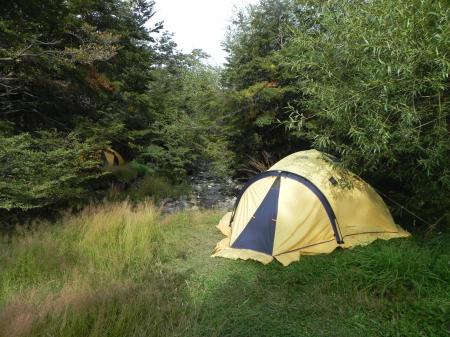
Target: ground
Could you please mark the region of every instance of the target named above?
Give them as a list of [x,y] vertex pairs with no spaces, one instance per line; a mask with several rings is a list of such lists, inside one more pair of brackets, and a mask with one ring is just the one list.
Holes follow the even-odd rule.
[[441,231],[428,234],[415,233],[412,238],[378,242],[352,250],[339,250],[327,255],[305,257],[286,268],[275,262],[267,266],[251,261],[236,261],[210,257],[213,246],[223,237],[214,227],[222,214],[214,211],[182,212],[163,217],[149,202],[133,207],[126,203],[92,206],[80,214],[64,216],[58,224],[39,224],[34,231],[23,229],[12,237],[4,238],[0,247],[0,336],[121,336],[334,336],[448,336],[450,329],[450,234]]

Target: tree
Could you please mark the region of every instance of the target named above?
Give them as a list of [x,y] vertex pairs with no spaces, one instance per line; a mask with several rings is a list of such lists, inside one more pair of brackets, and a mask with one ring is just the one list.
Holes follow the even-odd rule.
[[[157,40],[156,35],[162,28],[161,22],[150,26],[155,2],[143,0],[42,0],[20,0],[5,4],[0,15],[0,130],[1,158],[5,161],[0,166],[0,210],[4,219],[34,209],[44,211],[68,205],[100,195],[107,185],[104,181],[122,180],[117,174],[107,176],[101,158],[103,149],[110,146],[119,151],[127,161],[140,161],[135,167],[142,167],[142,172],[153,171],[178,181],[182,180],[200,164],[210,162],[213,169],[219,175],[229,171],[232,155],[227,148],[227,137],[219,125],[223,120],[220,89],[216,70],[202,64],[205,54],[197,50],[189,54],[179,53],[169,33],[163,33]],[[135,178],[137,174],[133,170],[128,176]],[[149,168],[143,168],[142,163],[148,164]],[[131,169],[133,164],[123,170]]]
[[144,105],[154,54],[152,34],[162,27],[158,22],[151,30],[144,25],[152,16],[154,3],[150,1],[91,0],[49,1],[20,0],[3,4],[0,16],[0,136],[2,163],[0,170],[1,183],[0,190],[0,211],[10,214],[36,208],[54,208],[93,195],[98,185],[95,180],[101,177],[101,150],[110,144],[125,144],[122,148],[127,149],[127,130],[142,126],[142,120],[148,122],[150,118],[149,109]]
[[310,140],[313,146],[338,156],[344,165],[367,178],[383,191],[415,212],[419,212],[432,221],[438,220],[448,209],[450,193],[449,83],[450,57],[448,52],[450,45],[450,11],[447,3],[440,1],[404,1],[381,0],[377,1],[317,2],[300,2],[317,9],[314,28],[309,30],[298,30],[295,39],[282,51],[284,67],[292,72],[292,76],[297,78],[296,87],[305,95],[300,102],[303,110],[292,108],[291,131]]
[[248,156],[259,157],[264,150],[273,155],[274,159],[282,157],[290,152],[304,148],[307,144],[301,139],[291,136],[279,122],[287,119],[289,115],[288,107],[291,101],[298,99],[299,93],[296,87],[292,86],[292,78],[283,74],[280,61],[279,53],[289,42],[292,37],[294,29],[298,26],[301,18],[306,17],[306,8],[297,5],[291,0],[264,0],[257,4],[239,12],[229,29],[229,33],[224,45],[229,54],[223,74],[223,84],[228,89],[229,101],[227,105],[228,110],[234,117],[235,128],[239,130],[234,137],[234,150],[240,158],[239,162],[248,163]]
[[137,151],[139,161],[144,162],[155,171],[178,180],[185,178],[187,173],[193,173],[200,167],[208,166],[212,173],[221,176],[228,174],[233,163],[234,155],[229,149],[229,123],[223,109],[223,94],[219,84],[219,74],[218,70],[203,63],[207,55],[199,50],[195,50],[190,54],[183,54],[176,49],[176,45],[168,34],[164,34],[161,38],[158,45],[158,62],[154,67],[153,75],[154,80],[149,87],[150,104],[155,112],[155,118],[152,124],[142,132],[136,132],[135,136],[139,138],[142,145]]
[[149,31],[143,24],[153,16],[153,2],[108,0],[104,1],[41,1],[24,0],[8,3],[2,10],[1,25],[2,47],[0,54],[1,90],[0,109],[3,119],[14,123],[16,131],[33,131],[52,128],[66,132],[77,131],[83,138],[94,137],[102,141],[111,141],[112,137],[119,138],[122,130],[135,121],[139,103],[134,94],[143,94],[150,79],[149,73],[153,53],[150,44],[153,40],[151,34],[161,28],[160,23]]

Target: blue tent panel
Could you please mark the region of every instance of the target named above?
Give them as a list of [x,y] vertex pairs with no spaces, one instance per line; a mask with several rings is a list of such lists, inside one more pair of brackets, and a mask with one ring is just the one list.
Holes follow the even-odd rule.
[[[314,193],[318,197],[325,209],[328,216],[330,220],[331,225],[334,232],[337,243],[341,244],[344,243],[340,230],[338,226],[334,212],[329,202],[326,197],[319,188],[310,181],[304,177],[297,174],[291,172],[278,170],[272,171],[266,171],[255,176],[249,180],[246,184],[241,190],[237,198],[230,220],[230,227],[234,217],[235,213],[240,200],[242,196],[248,187],[255,182],[261,179],[272,176],[283,177],[289,178],[295,180],[304,185]],[[333,181],[329,181],[333,184]]]
[[232,245],[232,248],[249,249],[272,255],[278,207],[278,203],[280,186],[280,177],[278,176],[250,221],[242,232]]

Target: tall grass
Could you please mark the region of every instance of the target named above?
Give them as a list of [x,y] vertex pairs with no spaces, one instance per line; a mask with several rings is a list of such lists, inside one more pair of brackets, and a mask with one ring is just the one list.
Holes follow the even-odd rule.
[[[0,336],[10,337],[34,335],[67,336],[117,336],[156,335],[177,329],[175,322],[183,322],[185,304],[175,296],[182,283],[182,278],[163,267],[161,261],[165,255],[170,256],[170,252],[166,251],[158,212],[152,204],[144,203],[134,207],[125,202],[89,207],[77,216],[67,216],[56,225],[42,224],[34,231],[23,231],[10,240],[4,239],[1,252],[0,297]],[[133,324],[138,319],[139,325]]]
[[123,202],[88,207],[81,214],[64,216],[57,224],[40,224],[33,230],[20,230],[12,237],[3,239],[0,245],[0,337],[50,336],[326,336],[447,336],[450,332],[450,234],[442,233],[427,237],[416,235],[411,239],[384,241],[352,250],[338,251],[328,255],[306,257],[286,268],[275,263],[265,266],[249,261],[235,261],[209,258],[214,243],[222,237],[214,227],[221,215],[212,211],[184,212],[162,217],[151,203],[144,202],[136,206]]

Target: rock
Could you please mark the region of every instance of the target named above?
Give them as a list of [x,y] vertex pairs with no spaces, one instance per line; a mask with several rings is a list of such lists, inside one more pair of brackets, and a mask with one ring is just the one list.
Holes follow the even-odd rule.
[[219,209],[225,211],[232,210],[238,193],[243,185],[242,183],[235,181],[230,178],[224,178],[220,179],[216,178],[206,170],[201,170],[195,175],[189,178],[192,188],[192,195],[180,197],[176,200],[165,200],[161,205],[163,213],[171,213],[183,210],[191,210],[195,211],[201,208],[214,209]]

